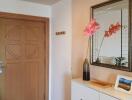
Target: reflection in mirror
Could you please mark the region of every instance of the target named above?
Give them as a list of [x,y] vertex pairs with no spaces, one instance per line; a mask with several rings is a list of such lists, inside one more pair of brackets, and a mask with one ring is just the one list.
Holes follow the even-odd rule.
[[127,0],[121,0],[121,1],[109,4],[109,5],[98,7],[94,9],[93,10],[93,18],[100,24],[100,28],[93,37],[92,42],[92,59],[94,63],[100,63],[112,65],[115,65],[115,67],[119,67],[123,66],[124,67],[128,67],[128,17],[128,11],[129,5],[128,7],[129,1]]

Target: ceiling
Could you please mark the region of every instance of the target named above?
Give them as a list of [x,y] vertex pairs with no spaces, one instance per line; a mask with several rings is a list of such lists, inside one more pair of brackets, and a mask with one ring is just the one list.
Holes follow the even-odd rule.
[[25,1],[34,2],[43,4],[47,5],[51,5],[61,0],[22,0]]

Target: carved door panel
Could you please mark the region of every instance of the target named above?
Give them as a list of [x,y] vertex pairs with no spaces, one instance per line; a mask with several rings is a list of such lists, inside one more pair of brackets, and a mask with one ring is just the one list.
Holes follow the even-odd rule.
[[0,81],[4,84],[0,84],[2,89],[1,88],[0,99],[3,100],[44,100],[45,78],[45,58],[46,60],[45,51],[45,41],[44,36],[45,30],[44,32],[45,25],[43,22],[35,21],[24,20],[12,19],[0,18],[0,37],[1,37],[0,41],[1,47],[0,51],[2,52],[0,56],[1,56],[0,60],[4,62],[5,67],[5,71],[3,75],[1,76]]

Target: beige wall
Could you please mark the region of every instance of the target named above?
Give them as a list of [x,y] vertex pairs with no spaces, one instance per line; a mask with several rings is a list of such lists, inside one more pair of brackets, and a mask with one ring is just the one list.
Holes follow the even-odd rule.
[[[73,4],[73,11],[72,9],[73,14],[72,17],[73,31],[72,40],[73,38],[72,43],[72,76],[73,78],[82,76],[82,69],[83,69],[82,67],[85,56],[86,58],[87,44],[88,46],[87,41],[88,41],[87,37],[83,35],[83,31],[85,27],[85,25],[89,22],[90,16],[90,7],[93,5],[106,1],[107,0],[73,0],[72,6]],[[91,73],[91,77],[94,78],[104,81],[108,81],[113,83],[114,82],[117,75],[118,74],[120,74],[132,76],[132,73],[131,73],[120,71],[115,70],[106,68],[98,67],[94,66],[90,66]]]

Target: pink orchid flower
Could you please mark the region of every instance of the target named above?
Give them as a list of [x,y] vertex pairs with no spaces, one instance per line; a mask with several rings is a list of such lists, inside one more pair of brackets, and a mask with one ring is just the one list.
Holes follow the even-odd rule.
[[92,19],[88,25],[86,27],[84,31],[84,34],[89,37],[90,37],[95,34],[95,33],[100,27],[100,26],[96,21],[95,19]]
[[120,30],[121,26],[122,25],[118,22],[115,24],[111,24],[109,28],[109,30],[105,31],[104,37],[109,37],[116,33],[116,32]]

